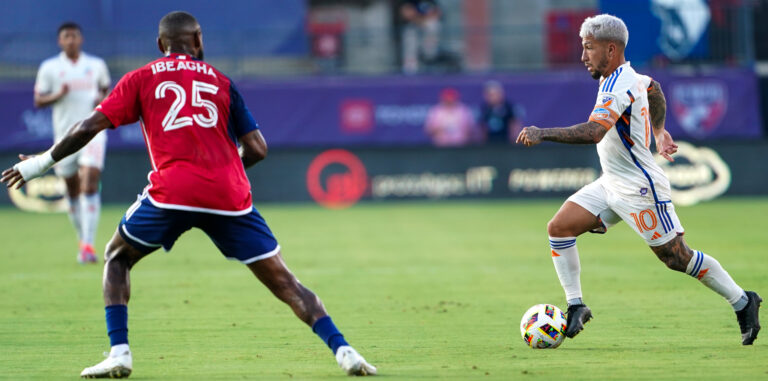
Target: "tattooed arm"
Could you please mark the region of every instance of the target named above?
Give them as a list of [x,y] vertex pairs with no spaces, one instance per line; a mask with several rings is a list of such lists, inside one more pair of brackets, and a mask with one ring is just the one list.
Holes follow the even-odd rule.
[[658,153],[670,162],[675,160],[670,156],[676,152],[678,147],[675,143],[668,131],[665,130],[666,108],[666,99],[658,81],[653,80],[648,91],[648,95],[649,111]]
[[651,122],[655,130],[663,130],[665,125],[666,113],[666,99],[658,81],[652,80],[651,85],[648,91],[648,95],[649,111],[651,119]]
[[527,146],[532,146],[538,144],[542,141],[550,141],[571,144],[594,144],[600,142],[608,130],[602,125],[594,121],[587,122],[564,128],[550,128],[542,129],[535,126],[525,127],[518,136],[516,142],[521,143]]

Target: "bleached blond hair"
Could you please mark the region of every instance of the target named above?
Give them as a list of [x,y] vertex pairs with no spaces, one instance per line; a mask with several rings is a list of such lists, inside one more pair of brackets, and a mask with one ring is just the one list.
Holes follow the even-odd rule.
[[626,48],[628,41],[628,30],[624,22],[619,18],[615,16],[607,14],[602,14],[586,18],[581,26],[579,36],[583,38],[590,36],[597,40],[618,42],[622,44]]

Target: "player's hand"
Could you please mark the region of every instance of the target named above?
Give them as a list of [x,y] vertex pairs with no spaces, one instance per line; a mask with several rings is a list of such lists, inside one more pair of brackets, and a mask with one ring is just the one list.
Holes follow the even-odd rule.
[[64,96],[68,94],[70,89],[68,84],[64,83],[61,88],[57,95],[56,94],[55,101],[57,102],[61,100]]
[[516,140],[516,143],[521,143],[527,146],[532,146],[541,143],[541,129],[535,126],[529,126],[522,129]]
[[[15,166],[7,169],[2,172],[2,178],[0,178],[0,182],[6,184],[7,188],[12,188],[16,183],[16,189],[21,188],[26,182],[21,174]],[[22,162],[34,156],[29,156],[21,154],[20,153],[19,158]]]
[[676,153],[678,149],[678,145],[674,141],[668,131],[664,130],[656,137],[656,147],[659,154],[667,160],[674,163],[674,158],[671,157],[672,154]]

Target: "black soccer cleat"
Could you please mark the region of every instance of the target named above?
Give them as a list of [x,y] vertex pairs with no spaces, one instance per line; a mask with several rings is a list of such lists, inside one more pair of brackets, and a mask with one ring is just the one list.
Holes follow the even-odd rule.
[[576,305],[569,305],[567,311],[567,319],[565,335],[569,338],[575,337],[578,333],[584,329],[584,324],[588,322],[592,317],[591,311],[585,304],[580,304]]
[[748,304],[741,310],[736,312],[737,318],[740,328],[742,336],[742,345],[752,345],[756,338],[761,328],[759,322],[759,308],[762,301],[761,297],[755,291],[745,291],[748,298]]

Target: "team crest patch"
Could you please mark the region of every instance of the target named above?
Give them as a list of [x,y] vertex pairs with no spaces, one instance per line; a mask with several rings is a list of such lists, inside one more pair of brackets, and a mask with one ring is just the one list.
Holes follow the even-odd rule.
[[608,107],[613,103],[614,99],[614,97],[610,95],[603,95],[600,102],[602,105],[602,107]]
[[598,107],[593,110],[592,115],[592,119],[597,120],[610,120],[611,118],[610,113],[607,109],[600,107]]
[[726,86],[721,82],[714,80],[702,80],[702,81],[678,83],[672,86],[671,95],[671,110],[676,120],[687,133],[694,137],[701,138],[707,136],[721,126],[721,122],[727,110],[728,98]]

